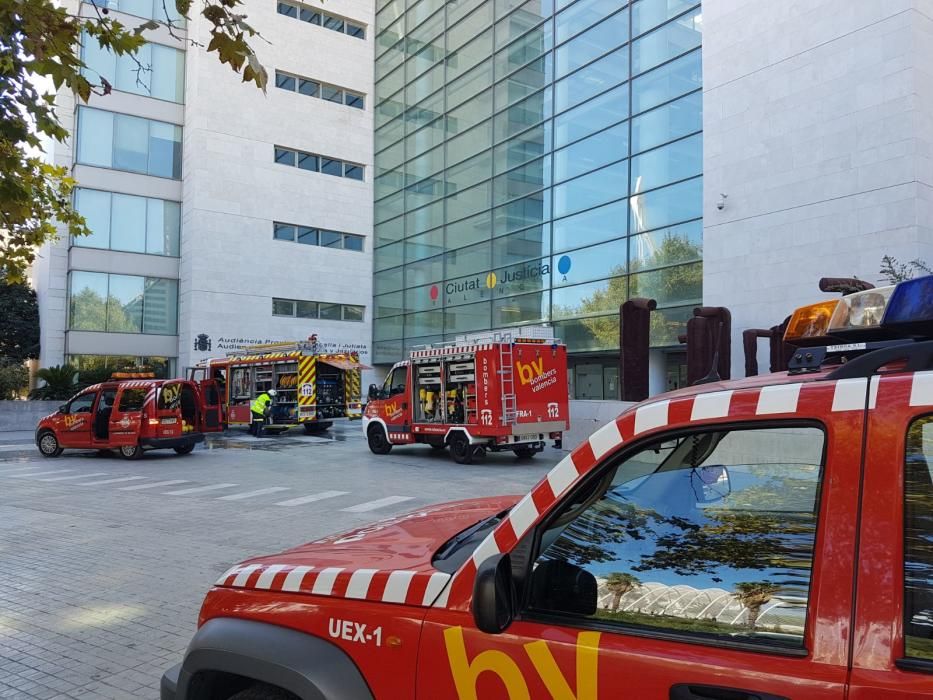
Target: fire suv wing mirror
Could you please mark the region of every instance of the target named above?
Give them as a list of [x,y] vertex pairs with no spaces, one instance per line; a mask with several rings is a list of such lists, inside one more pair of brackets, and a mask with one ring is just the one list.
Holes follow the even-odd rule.
[[474,585],[472,604],[472,613],[478,629],[489,634],[499,634],[506,630],[513,620],[515,612],[516,594],[512,576],[510,558],[508,554],[498,554],[484,560],[477,570]]
[[541,611],[568,613],[588,616],[595,614],[597,607],[597,580],[593,574],[578,566],[559,560],[550,560],[539,563],[533,572],[531,584],[531,605]]
[[375,383],[371,383],[368,389],[368,400],[375,400],[379,398],[379,387]]
[[58,407],[58,413],[65,414],[67,413],[67,404],[63,404]]

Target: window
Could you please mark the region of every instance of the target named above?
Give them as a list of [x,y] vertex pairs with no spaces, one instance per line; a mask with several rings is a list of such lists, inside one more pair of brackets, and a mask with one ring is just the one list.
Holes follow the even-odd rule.
[[291,300],[277,299],[273,299],[273,315],[284,316],[295,316],[295,302]]
[[91,82],[98,82],[102,78],[107,79],[116,90],[142,95],[179,103],[184,102],[185,53],[174,48],[157,44],[143,44],[136,53],[118,56],[112,52],[101,48],[98,41],[84,32],[82,36],[82,59],[86,65],[81,71]]
[[73,245],[79,246],[172,256],[179,255],[180,203],[88,189],[76,190],[75,203],[76,210],[85,217],[92,235],[73,238]]
[[165,23],[170,22],[177,28],[185,28],[185,18],[178,14],[174,2],[161,0],[91,0],[93,4],[100,8],[106,8],[132,15]]
[[[610,467],[562,506],[544,529],[531,583],[531,608],[536,611],[619,626],[620,631],[630,627],[736,642],[799,648],[803,645],[822,473],[823,433],[817,428],[800,426],[694,433],[654,443]],[[576,599],[561,600],[559,595],[541,595],[551,573],[569,567],[580,576],[595,579],[596,598],[591,606]]]
[[929,544],[933,531],[933,478],[930,473],[933,462],[933,416],[927,415],[914,420],[907,431],[905,467],[904,601],[905,627],[905,656],[926,660],[933,660],[933,552]]
[[277,2],[277,9],[278,14],[297,19],[357,38],[365,40],[365,26],[322,11],[316,10],[291,2]]
[[126,370],[131,368],[152,372],[156,378],[164,379],[175,376],[175,370],[176,358],[152,356],[145,357],[102,355],[68,355],[65,360],[80,372],[96,372]]
[[363,322],[365,306],[322,302],[273,298],[273,316],[280,316],[328,320]]
[[182,126],[89,108],[81,106],[78,117],[77,149],[78,163],[175,179],[181,179],[181,156]]
[[347,90],[343,88],[322,83],[311,79],[293,75],[276,70],[275,77],[275,84],[277,88],[293,92],[297,91],[302,95],[321,98],[328,101],[364,110],[365,100],[364,95]]
[[79,271],[73,271],[70,275],[70,308],[69,329],[76,330],[173,335],[177,334],[177,280]]
[[274,240],[295,241],[297,232],[297,242],[302,244],[355,251],[359,252],[363,250],[364,237],[357,235],[328,230],[277,222],[273,222],[273,236]]
[[89,393],[83,394],[71,400],[67,406],[65,414],[90,413],[93,404],[97,396],[97,391]]
[[124,389],[118,407],[118,412],[141,411],[147,394],[147,389]]
[[274,151],[274,163],[295,166],[305,170],[362,181],[364,166],[336,159],[277,146]]

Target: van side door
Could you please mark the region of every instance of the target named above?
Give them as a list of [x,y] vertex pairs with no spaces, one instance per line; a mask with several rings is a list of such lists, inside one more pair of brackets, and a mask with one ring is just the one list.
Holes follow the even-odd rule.
[[197,383],[201,400],[201,419],[199,429],[203,432],[217,432],[223,430],[221,389],[217,381],[210,379],[202,379]]
[[137,444],[142,428],[144,404],[151,391],[149,387],[135,386],[131,383],[121,385],[110,420],[110,443],[112,447],[131,446]]
[[872,377],[877,397],[869,413],[862,492],[853,659],[849,695],[850,700],[920,700],[933,697],[933,371]]

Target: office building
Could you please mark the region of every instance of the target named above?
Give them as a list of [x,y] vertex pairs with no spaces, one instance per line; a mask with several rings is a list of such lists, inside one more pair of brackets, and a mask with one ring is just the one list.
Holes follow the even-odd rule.
[[[81,53],[93,83],[102,75],[113,85],[113,93],[80,105],[65,91],[58,95],[59,116],[73,134],[67,143],[54,146],[54,162],[71,167],[78,184],[74,204],[85,217],[93,235],[72,239],[65,235],[41,250],[33,272],[40,300],[43,367],[68,361],[80,369],[148,365],[161,375],[174,376],[202,358],[226,354],[246,344],[306,338],[315,332],[325,348],[356,350],[368,362],[371,335],[372,181],[372,7],[358,0],[332,0],[324,10],[294,3],[251,0],[245,7],[248,19],[263,35],[251,41],[270,76],[266,95],[203,50],[209,40],[205,19],[172,17],[174,28],[167,27],[162,0],[99,0],[113,16],[130,28],[154,18],[163,25],[146,33],[147,42],[135,60],[101,51],[95,41],[85,41]],[[97,10],[83,2],[74,9],[88,16]]]

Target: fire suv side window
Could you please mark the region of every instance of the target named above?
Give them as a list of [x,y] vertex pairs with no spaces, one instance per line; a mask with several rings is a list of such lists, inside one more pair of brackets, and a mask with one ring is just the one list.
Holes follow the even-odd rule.
[[933,416],[929,415],[914,420],[907,431],[905,470],[905,646],[906,656],[933,661],[933,470]]
[[68,414],[85,413],[90,413],[95,399],[97,395],[97,392],[90,392],[92,393],[83,394],[75,398],[69,403],[67,412]]
[[407,379],[407,367],[403,366],[394,369],[387,378],[384,387],[385,390],[389,396],[404,393]]
[[[819,428],[798,426],[696,433],[654,444],[603,471],[600,480],[574,496],[545,528],[528,590],[529,612],[561,616],[569,624],[617,625],[620,632],[631,627],[706,638],[802,648],[818,515],[824,436]],[[587,601],[581,602],[580,591],[591,591]]]

